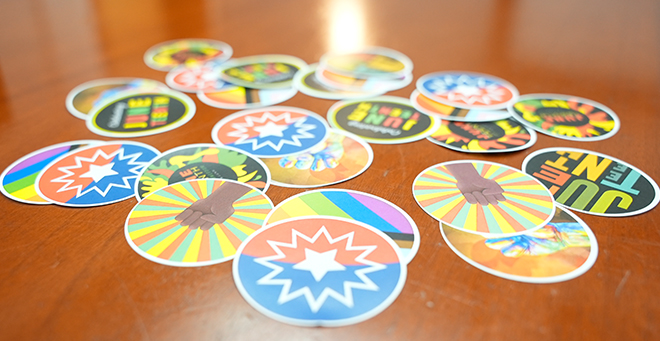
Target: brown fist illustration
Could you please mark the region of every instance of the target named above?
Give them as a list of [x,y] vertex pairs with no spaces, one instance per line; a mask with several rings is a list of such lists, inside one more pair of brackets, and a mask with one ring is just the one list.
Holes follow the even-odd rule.
[[485,206],[489,204],[496,205],[501,201],[506,201],[506,198],[501,194],[505,192],[498,183],[493,180],[482,178],[471,163],[466,162],[447,165],[446,167],[456,179],[458,188],[464,196],[467,202],[471,204],[478,204]]
[[206,198],[196,201],[174,218],[179,221],[181,226],[187,226],[191,229],[199,228],[202,230],[208,230],[215,224],[221,224],[234,213],[233,203],[252,189],[248,186],[231,182],[226,182]]

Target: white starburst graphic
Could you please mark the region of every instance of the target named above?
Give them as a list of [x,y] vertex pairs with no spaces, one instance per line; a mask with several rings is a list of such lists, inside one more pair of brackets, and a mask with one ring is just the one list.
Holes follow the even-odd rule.
[[305,260],[293,266],[293,269],[309,271],[317,282],[321,281],[329,271],[342,271],[347,268],[335,260],[338,249],[336,249],[324,252],[318,252],[305,248]]
[[[57,192],[61,192],[71,190],[76,190],[76,198],[80,197],[92,191],[95,191],[105,197],[112,187],[131,189],[133,188],[131,179],[135,178],[139,175],[141,168],[145,166],[146,162],[135,161],[143,154],[139,152],[124,156],[124,148],[121,148],[116,151],[108,155],[102,149],[97,149],[94,155],[90,158],[74,156],[75,165],[57,168],[63,175],[50,181],[64,184]],[[111,160],[116,156],[118,157],[116,162],[127,160],[126,165],[130,165],[134,166],[127,171],[132,175],[122,176],[122,183],[110,183],[106,188],[102,190],[96,185],[89,188],[83,191],[83,185],[79,183],[74,185],[78,179],[74,177],[75,173],[70,170],[82,168],[85,164],[89,164],[89,171],[77,177],[91,177],[95,183],[107,176],[115,175],[120,173],[102,166],[95,165],[96,160],[100,157],[106,160]],[[99,169],[104,171],[105,175],[99,174]]]
[[[317,127],[313,124],[305,124],[306,117],[302,117],[297,119],[292,118],[290,112],[285,112],[276,116],[269,112],[265,112],[262,116],[258,118],[246,115],[244,123],[234,123],[230,126],[236,130],[227,133],[227,136],[236,137],[239,139],[233,144],[251,144],[252,150],[258,150],[266,146],[268,146],[279,152],[284,145],[292,145],[298,147],[302,146],[300,140],[315,137],[309,131]],[[292,122],[297,131],[287,140],[282,133]],[[282,137],[277,143],[267,140],[259,142],[259,137],[275,136]],[[259,136],[251,138],[249,129],[259,132]]]
[[119,173],[113,170],[114,163],[109,163],[109,164],[98,166],[100,165],[90,164],[89,171],[79,176],[81,178],[91,178],[94,182],[98,182],[107,176],[111,176]]
[[[283,304],[301,296],[305,298],[312,312],[317,313],[328,298],[332,297],[347,307],[352,308],[354,304],[353,295],[353,289],[376,291],[380,289],[366,274],[385,269],[385,265],[365,259],[370,254],[378,247],[374,245],[358,246],[353,245],[354,231],[333,239],[324,225],[312,238],[292,229],[291,243],[278,242],[269,240],[268,243],[277,255],[258,258],[254,261],[273,270],[256,282],[260,285],[278,285],[283,287],[277,300],[279,304]],[[356,257],[355,261],[368,266],[354,272],[355,276],[359,278],[362,282],[344,281],[342,294],[329,287],[324,288],[318,298],[314,296],[308,285],[291,292],[292,279],[275,279],[275,277],[283,271],[283,267],[270,262],[282,259],[287,257],[280,248],[297,248],[298,238],[305,240],[312,244],[323,235],[330,245],[346,239],[345,251],[363,251],[360,255]],[[308,253],[306,248],[306,256],[317,258],[316,262],[323,265],[323,269],[315,269],[310,266],[315,260],[309,258],[297,264],[299,270],[306,270],[311,272],[315,279],[319,281],[330,271],[346,271],[339,268],[344,266],[333,260],[338,249],[331,250],[321,253],[316,252]],[[318,261],[318,257],[323,259]]]

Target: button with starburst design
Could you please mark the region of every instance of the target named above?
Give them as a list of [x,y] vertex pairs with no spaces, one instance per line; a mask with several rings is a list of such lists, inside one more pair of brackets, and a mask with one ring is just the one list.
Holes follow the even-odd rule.
[[324,119],[316,113],[300,108],[280,106],[274,106],[260,109],[244,110],[226,117],[218,122],[213,128],[212,137],[215,143],[240,149],[258,157],[280,157],[303,152],[311,149],[326,139],[328,132],[328,126]]
[[287,323],[304,326],[339,326],[357,323],[372,317],[384,310],[396,299],[403,287],[406,276],[406,267],[394,242],[377,229],[357,221],[332,217],[305,217],[285,220],[265,227],[250,236],[239,248],[233,264],[234,279],[241,294],[255,309],[272,318]]

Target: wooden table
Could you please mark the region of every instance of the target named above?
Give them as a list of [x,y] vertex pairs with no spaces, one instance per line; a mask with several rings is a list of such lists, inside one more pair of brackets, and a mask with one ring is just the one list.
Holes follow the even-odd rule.
[[[579,278],[556,284],[525,284],[498,278],[472,267],[453,253],[442,239],[437,222],[418,207],[410,190],[414,176],[430,165],[449,160],[470,159],[489,160],[519,168],[528,153],[546,147],[576,147],[608,154],[633,164],[655,179],[660,179],[659,137],[660,77],[660,6],[657,1],[455,1],[326,0],[246,1],[81,1],[65,2],[8,0],[0,4],[0,170],[31,151],[56,143],[82,139],[100,139],[64,109],[65,96],[76,85],[96,78],[126,76],[164,80],[165,73],[149,69],[141,58],[148,47],[165,40],[193,37],[218,39],[232,45],[236,57],[272,53],[295,55],[313,64],[329,49],[345,49],[365,45],[384,46],[403,52],[413,60],[415,78],[432,71],[465,70],[497,75],[514,83],[523,94],[541,92],[571,94],[599,101],[613,109],[620,116],[621,130],[612,138],[596,142],[573,142],[540,135],[536,144],[526,151],[496,155],[470,155],[444,149],[425,140],[399,145],[373,145],[375,162],[363,175],[331,188],[348,188],[378,195],[399,205],[412,216],[420,229],[422,241],[417,257],[409,264],[407,281],[399,298],[379,316],[353,326],[337,328],[301,328],[274,321],[249,306],[239,294],[232,279],[231,262],[200,268],[175,268],[156,264],[141,257],[128,246],[123,233],[126,216],[136,202],[135,198],[107,206],[82,209],[21,204],[0,196],[0,334],[5,340],[44,339],[221,339],[225,340],[286,339],[336,340],[341,339],[660,339],[660,209],[628,218],[609,218],[578,214],[596,234],[601,251],[593,268]],[[210,108],[194,98],[199,110],[192,121],[175,130],[159,135],[133,139],[163,150],[190,143],[211,143],[211,126],[233,111]],[[334,102],[298,94],[283,105],[301,107],[324,115]],[[267,193],[275,204],[303,190],[272,187]],[[389,94],[408,98],[415,83]]]

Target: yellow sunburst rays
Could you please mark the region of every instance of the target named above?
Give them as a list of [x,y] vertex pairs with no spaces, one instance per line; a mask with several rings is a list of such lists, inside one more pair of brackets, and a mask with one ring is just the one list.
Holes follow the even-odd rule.
[[529,122],[534,123],[541,121],[541,118],[535,114],[536,107],[532,105],[526,105],[525,102],[519,102],[514,105],[514,108],[522,114],[523,119]]
[[[454,177],[449,175],[445,167],[440,167],[427,170],[415,183],[416,198],[425,209],[433,216],[440,220],[448,212],[460,203],[464,198],[456,186],[456,181]],[[439,204],[447,200],[452,200],[449,202],[441,205]]]
[[576,127],[559,125],[556,125],[552,127],[552,132],[559,135],[570,137],[575,137],[577,138],[584,137],[580,130]]
[[[586,114],[589,119],[589,123],[595,127],[600,128],[608,132],[613,130],[616,126],[616,122],[612,119],[610,115],[601,111],[594,113]],[[604,119],[598,119],[602,117]]]
[[500,120],[500,121],[493,122],[498,126],[504,130],[505,134],[505,136],[507,135],[511,135],[516,134],[520,132],[522,128],[521,125],[514,125],[516,126],[511,125],[510,121],[508,120]]
[[514,233],[524,231],[542,224],[549,216],[553,208],[553,203],[550,197],[544,197],[533,193],[544,193],[541,184],[530,184],[531,179],[523,173],[495,165],[473,164],[482,177],[496,180],[502,187],[506,201],[501,202],[497,205],[469,205],[456,186],[454,178],[444,171],[444,167],[428,170],[415,184],[415,196],[425,210],[437,219],[454,226],[473,231],[496,233]]
[[[517,221],[524,229],[533,228],[544,223],[550,216],[554,208],[554,204],[544,187],[540,184],[533,181],[528,175],[517,171],[497,179],[504,192],[503,194],[507,201],[498,203],[524,218],[528,223]],[[544,193],[542,194],[532,194],[530,193]]]
[[[146,208],[141,210],[135,209],[129,220],[129,236],[143,251],[152,256],[171,261],[187,263],[220,259],[235,255],[237,248],[243,240],[261,226],[266,216],[272,207],[271,203],[257,191],[252,190],[234,203],[235,213],[222,224],[216,224],[206,232],[199,229],[191,230],[178,224],[173,218],[195,201],[205,198],[225,182],[220,180],[206,180],[189,183],[180,183],[172,186],[152,195],[141,203],[150,204],[153,208],[157,205],[172,205],[172,210],[165,210],[168,215],[164,220],[159,214],[164,210]],[[152,221],[139,222],[133,219],[139,216],[147,218],[151,212]]]
[[[450,144],[456,142],[462,142],[467,143],[465,142],[471,141],[469,139],[458,135],[453,132],[444,121],[440,126],[437,131],[432,134],[430,137],[438,141],[446,144]],[[465,145],[461,147],[465,150]]]
[[183,182],[161,190],[151,195],[140,203],[133,211],[129,217],[129,237],[143,250],[147,253],[153,256],[158,257],[174,242],[189,229],[180,225],[174,218],[199,199],[197,195],[185,188]]

